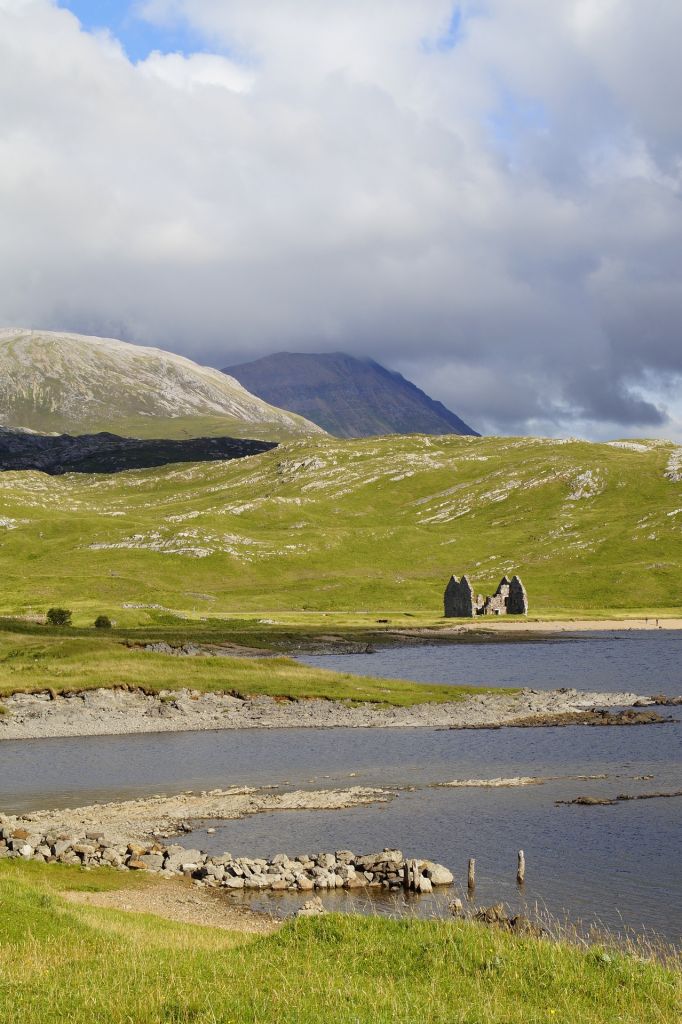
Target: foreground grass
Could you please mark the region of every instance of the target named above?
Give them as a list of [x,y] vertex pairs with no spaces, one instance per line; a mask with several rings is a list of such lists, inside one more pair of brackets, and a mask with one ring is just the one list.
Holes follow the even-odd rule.
[[62,693],[117,686],[139,687],[150,693],[187,688],[205,692],[212,691],[232,692],[243,695],[263,694],[275,697],[298,699],[314,697],[357,702],[370,702],[404,706],[419,703],[463,700],[470,693],[491,692],[507,693],[516,691],[489,688],[432,685],[357,676],[310,667],[285,657],[264,658],[177,657],[147,651],[104,636],[71,636],[54,631],[47,635],[0,632],[0,697],[19,692],[37,692],[49,689]]
[[145,884],[143,880],[122,880],[121,873],[103,870],[86,874],[78,870],[0,861],[0,1018],[7,1024],[52,1024],[56,1021],[76,1021],[80,1024],[309,1024],[541,1024],[677,1024],[681,1010],[679,973],[672,967],[597,948],[583,950],[545,941],[521,939],[464,922],[402,921],[336,915],[287,923],[276,935],[255,938],[209,928],[175,924],[154,917],[66,904],[59,895],[62,890]]
[[679,568],[682,563],[682,484],[669,469],[680,450],[670,443],[653,441],[627,446],[533,439],[411,436],[342,441],[326,437],[290,443],[260,456],[226,463],[183,464],[111,475],[69,475],[55,479],[36,472],[0,474],[0,573],[5,612],[28,612],[59,604],[75,609],[87,621],[104,612],[124,623],[154,611],[174,609],[199,617],[251,611],[380,612],[440,615],[443,588],[450,573],[468,572],[482,592],[490,594],[504,572],[520,572],[528,589],[532,614],[541,616],[627,614],[642,608],[680,614]]

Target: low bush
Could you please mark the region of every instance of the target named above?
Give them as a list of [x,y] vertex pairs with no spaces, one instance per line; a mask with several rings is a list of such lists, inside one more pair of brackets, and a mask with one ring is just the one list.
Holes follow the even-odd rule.
[[72,612],[67,609],[56,607],[51,607],[47,613],[47,620],[50,625],[57,626],[64,626],[71,625]]
[[96,619],[94,623],[95,628],[100,629],[112,629],[112,623],[109,617],[105,615],[99,615]]

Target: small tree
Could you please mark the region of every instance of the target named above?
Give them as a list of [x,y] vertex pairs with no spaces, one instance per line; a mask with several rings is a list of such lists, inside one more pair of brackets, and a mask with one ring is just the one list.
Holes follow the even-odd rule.
[[53,607],[48,610],[47,615],[47,620],[50,625],[57,626],[66,626],[71,624],[72,611],[63,608]]
[[112,629],[112,623],[109,617],[105,615],[99,615],[96,619],[94,623],[95,628],[100,629]]

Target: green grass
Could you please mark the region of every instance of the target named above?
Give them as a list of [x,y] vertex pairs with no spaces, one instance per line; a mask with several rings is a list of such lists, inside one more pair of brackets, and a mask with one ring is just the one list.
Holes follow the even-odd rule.
[[64,889],[93,889],[145,884],[105,869],[86,874],[78,870],[0,861],[0,1016],[5,1024],[51,1024],[61,1020],[84,1024],[338,1024],[616,1024],[676,1024],[681,1010],[679,973],[674,967],[599,948],[582,949],[542,940],[522,939],[466,922],[404,921],[336,915],[289,922],[276,934],[259,938],[216,929],[173,923],[154,917],[68,904],[59,895]]
[[[101,687],[139,687],[150,693],[187,688],[205,692],[212,691],[232,692],[244,695],[262,694],[299,699],[314,697],[405,706],[420,703],[463,700],[470,693],[487,692],[486,688],[432,685],[357,676],[310,667],[285,657],[266,658],[174,657],[127,646],[117,639],[99,636],[92,637],[55,635],[55,631],[42,637],[29,633],[0,632],[0,697],[17,692],[36,692],[51,689],[57,693],[74,692]],[[512,690],[495,690],[501,693],[516,692]]]
[[554,617],[681,613],[679,575],[682,564],[682,485],[664,476],[674,445],[648,441],[643,451],[598,444],[521,439],[412,436],[346,441],[326,437],[291,443],[257,457],[228,463],[186,464],[108,476],[71,475],[54,479],[34,472],[0,474],[0,567],[4,611],[25,614],[56,605],[71,606],[80,625],[103,613],[126,625],[150,621],[152,612],[167,609],[197,618],[249,613],[276,618],[285,613],[413,614],[439,618],[443,588],[450,573],[469,572],[481,592],[490,592],[504,572],[519,572],[528,588],[532,615]]

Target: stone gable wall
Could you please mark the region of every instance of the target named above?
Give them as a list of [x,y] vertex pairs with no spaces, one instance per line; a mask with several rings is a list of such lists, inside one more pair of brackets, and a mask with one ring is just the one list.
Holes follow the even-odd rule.
[[444,597],[444,617],[468,618],[483,615],[524,615],[528,613],[528,600],[525,588],[517,574],[510,580],[504,575],[494,595],[484,597],[480,595],[475,596],[469,577],[465,575],[459,580],[453,574],[446,587]]

